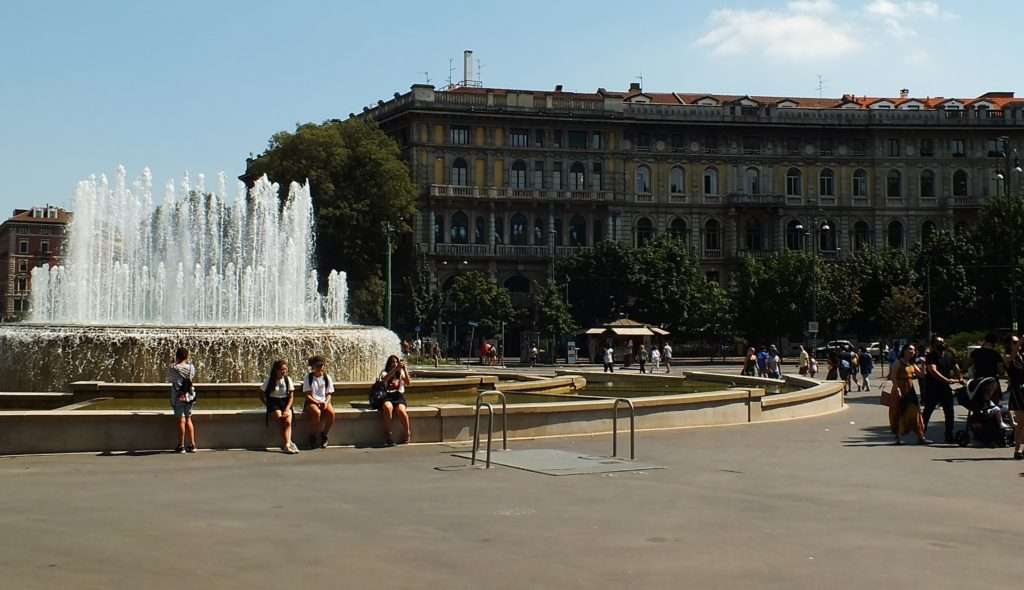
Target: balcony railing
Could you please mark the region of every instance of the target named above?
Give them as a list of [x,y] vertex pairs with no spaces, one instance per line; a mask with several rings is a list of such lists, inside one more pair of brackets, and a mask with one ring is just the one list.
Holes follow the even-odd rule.
[[687,195],[684,193],[672,192],[674,193],[670,193],[670,198],[671,202],[676,203],[687,203]]
[[727,195],[727,201],[730,205],[737,206],[755,207],[776,206],[780,206],[785,204],[785,197],[778,194],[762,194],[740,193],[731,193]]
[[703,248],[703,257],[709,259],[722,258],[722,249]]
[[547,258],[551,256],[551,247],[544,245],[506,245],[500,244],[496,246],[496,255],[500,257],[533,258]]
[[979,206],[978,201],[975,197],[967,196],[953,196],[950,201],[952,208],[975,208]]
[[737,252],[737,257],[747,257],[760,259],[767,258],[773,255],[776,252],[772,250],[760,249],[748,249],[746,250],[741,250]]
[[612,201],[614,192],[603,190],[553,190],[499,187],[484,187],[437,184],[431,184],[429,190],[431,196],[442,197],[482,199],[539,200],[603,201]]
[[491,244],[435,244],[435,254],[456,257],[477,257],[490,256],[492,253]]
[[635,201],[638,202],[648,203],[654,201],[653,194],[649,193],[635,193]]

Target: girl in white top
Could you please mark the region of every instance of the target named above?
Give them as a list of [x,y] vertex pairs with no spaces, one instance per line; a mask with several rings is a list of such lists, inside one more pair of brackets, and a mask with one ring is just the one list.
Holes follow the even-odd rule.
[[292,391],[292,383],[288,375],[288,365],[286,360],[275,360],[272,366],[267,380],[263,385],[261,397],[267,408],[267,422],[271,416],[280,425],[282,440],[282,451],[289,454],[296,454],[300,451],[291,438],[292,431],[294,395]]
[[310,448],[326,448],[328,444],[328,438],[329,432],[335,421],[335,411],[331,402],[332,395],[335,390],[330,376],[325,373],[325,359],[321,356],[317,355],[308,359],[310,371],[303,381],[303,392],[305,396],[305,400],[303,412],[309,419],[310,436]]

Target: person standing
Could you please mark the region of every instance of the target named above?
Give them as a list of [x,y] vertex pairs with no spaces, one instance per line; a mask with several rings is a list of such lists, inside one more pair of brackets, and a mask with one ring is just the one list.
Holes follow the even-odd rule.
[[604,351],[603,365],[604,363],[604,372],[614,373],[614,349],[610,343]]
[[858,351],[852,348],[852,345],[849,349],[851,366],[851,383],[857,385],[859,392],[862,386],[859,381],[860,369],[859,371],[860,357]]
[[646,372],[645,368],[648,357],[648,353],[645,345],[641,344],[638,355],[638,360],[640,372],[641,374],[645,374]]
[[768,378],[775,379],[781,379],[781,359],[775,345],[770,345],[768,352],[768,356],[766,360],[766,374]]
[[799,347],[800,352],[799,355],[799,374],[802,376],[808,376],[810,369],[810,356],[806,349],[802,344]]
[[651,363],[652,365],[651,374],[660,369],[661,359],[661,354],[657,346],[658,345],[653,345],[650,354]]
[[335,410],[332,404],[332,396],[334,392],[334,385],[330,377],[325,371],[325,359],[317,354],[308,360],[310,371],[303,382],[303,391],[305,398],[303,413],[309,419],[310,448],[327,448],[330,431],[335,422],[336,416]]
[[536,366],[537,359],[539,355],[539,351],[536,344],[532,344],[528,354],[529,358],[529,366],[532,368]]
[[1010,337],[1006,366],[1009,379],[1009,409],[1013,414],[1015,425],[1014,435],[1015,447],[1013,458],[1017,460],[1024,460],[1024,453],[1021,448],[1024,444],[1024,355],[1020,338],[1015,335]]
[[951,445],[954,441],[954,427],[955,417],[952,384],[958,382],[954,377],[953,366],[948,362],[950,358],[945,355],[945,342],[941,337],[935,336],[925,357],[925,385],[922,397],[924,402],[923,411],[923,427],[927,429],[932,414],[937,406],[941,406],[944,414],[944,442]]
[[907,344],[893,365],[891,372],[892,402],[889,408],[889,420],[891,430],[896,437],[896,445],[902,445],[902,435],[914,431],[920,444],[928,444],[932,442],[925,437],[924,425],[920,412],[920,400],[913,384],[918,378],[921,372],[920,367],[914,364],[917,351],[913,345]]
[[747,376],[757,376],[757,355],[755,347],[749,347],[744,358],[743,368],[740,375]]
[[756,356],[757,374],[758,377],[762,378],[766,377],[767,373],[766,364],[768,356],[767,348],[763,345]]
[[192,410],[196,397],[195,389],[193,383],[196,371],[189,357],[189,351],[184,348],[178,348],[175,355],[175,361],[168,367],[168,379],[171,384],[170,402],[177,423],[178,437],[178,444],[175,450],[178,453],[192,453],[196,451],[195,430],[192,420]]
[[294,394],[291,381],[288,375],[288,364],[286,360],[274,360],[268,378],[261,389],[262,399],[266,406],[266,423],[272,418],[279,424],[282,441],[282,451],[288,454],[298,454],[299,450],[292,440],[293,410]]
[[672,349],[670,343],[666,342],[663,348],[662,356],[662,360],[664,361],[666,369],[666,374],[671,374],[672,354]]

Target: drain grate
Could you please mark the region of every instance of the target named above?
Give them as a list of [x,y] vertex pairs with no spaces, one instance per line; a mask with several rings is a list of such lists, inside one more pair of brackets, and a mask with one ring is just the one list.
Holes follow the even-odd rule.
[[[553,476],[597,474],[617,472],[642,471],[664,469],[660,466],[611,457],[589,456],[567,451],[554,449],[529,449],[525,450],[493,451],[491,458],[492,464]],[[454,453],[454,456],[468,460],[472,458],[471,452]],[[477,463],[484,461],[486,457],[486,451],[477,451]]]

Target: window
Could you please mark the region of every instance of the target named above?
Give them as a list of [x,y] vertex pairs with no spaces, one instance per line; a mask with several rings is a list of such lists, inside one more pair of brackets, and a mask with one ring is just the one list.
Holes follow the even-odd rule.
[[603,147],[603,141],[602,136],[600,132],[591,132],[591,149],[596,150],[601,150]]
[[955,157],[965,157],[965,143],[963,139],[953,139],[950,143],[950,150],[951,154]]
[[445,235],[444,232],[444,217],[440,214],[436,214],[434,221],[434,239],[435,243],[443,243]]
[[990,157],[1004,157],[1004,151],[1003,153],[1004,146],[1001,140],[997,139],[990,139],[986,141],[987,149],[987,155]]
[[651,192],[650,177],[650,168],[645,165],[637,166],[636,179],[635,177],[636,185],[635,189],[638,194],[648,194]]
[[534,133],[534,147],[543,147],[544,143],[544,137],[545,133],[543,129],[537,129]]
[[719,284],[720,280],[720,275],[719,271],[707,271],[705,274],[705,278],[706,282],[711,283]]
[[832,139],[828,138],[821,140],[819,147],[820,155],[823,156],[830,157],[834,155],[834,144]]
[[553,147],[558,148],[563,147],[563,134],[561,130],[552,130],[552,141]]
[[686,228],[686,224],[684,220],[680,218],[675,218],[671,223],[669,229],[669,234],[676,239],[685,239],[687,231]]
[[785,147],[787,155],[800,155],[800,140],[792,138],[788,138],[785,143]]
[[569,236],[570,246],[578,247],[586,245],[586,233],[587,229],[586,222],[581,216],[577,215],[571,219],[569,229]]
[[571,149],[577,149],[584,150],[587,146],[587,132],[583,131],[568,131],[568,147]]
[[19,262],[18,271],[21,272],[27,272],[27,262],[23,260]]
[[852,193],[854,197],[868,197],[868,180],[866,171],[862,169],[858,169],[854,172],[853,179]]
[[762,226],[760,222],[755,220],[747,220],[745,228],[745,245],[747,250],[752,251],[761,251],[764,249],[763,234]]
[[563,175],[562,162],[554,162],[551,180],[551,188],[556,191],[562,190],[562,179]]
[[543,221],[538,216],[534,222],[534,244],[539,245],[546,245],[547,241],[546,234]]
[[451,184],[458,186],[468,186],[468,167],[466,161],[461,158],[457,158],[452,165],[450,179]]
[[685,193],[685,173],[683,167],[676,166],[671,169],[670,176],[670,193],[677,194]]
[[792,220],[787,224],[786,233],[786,245],[788,250],[798,250],[802,249],[804,228],[800,222],[796,220]]
[[897,170],[890,170],[886,178],[886,193],[889,198],[898,198],[902,197],[902,192],[901,173]]
[[936,198],[935,176],[933,172],[929,170],[926,170],[921,173],[920,180],[920,197],[925,198]]
[[482,216],[478,216],[475,221],[474,228],[474,243],[479,244],[487,244],[487,238],[486,221]]
[[898,221],[892,221],[888,226],[887,239],[888,237],[887,244],[891,249],[902,249],[903,245],[903,225]]
[[576,162],[571,166],[569,176],[570,190],[579,191],[585,189],[585,169],[583,164],[579,162]]
[[888,141],[888,155],[891,157],[900,157],[900,140],[895,138],[889,138]]
[[514,189],[525,189],[527,186],[527,167],[524,161],[519,160],[514,163],[510,171],[510,186]]
[[593,222],[593,241],[596,242],[602,241],[604,238],[603,227],[602,220],[596,218]]
[[761,154],[762,149],[761,139],[757,137],[743,137],[743,153],[747,155],[754,155]]
[[707,167],[704,172],[704,195],[717,195],[719,190],[718,185],[718,172],[716,168],[712,167]]
[[720,254],[721,247],[720,230],[719,221],[712,219],[705,223],[704,244],[704,248],[706,255],[710,251],[713,253]]
[[452,217],[450,232],[451,243],[456,244],[464,244],[468,243],[468,218],[466,214],[462,212],[457,212]]
[[27,278],[18,278],[16,281],[16,290],[21,291],[25,291],[28,289],[27,284]]
[[510,236],[510,243],[513,245],[527,245],[527,220],[524,214],[518,213],[513,215],[511,219]]
[[920,156],[925,157],[931,157],[935,155],[934,139],[922,139],[920,146]]
[[744,179],[746,192],[751,195],[758,195],[761,193],[760,186],[760,174],[758,169],[754,167],[750,167],[746,169]]
[[834,222],[830,220],[825,220],[819,227],[819,247],[822,252],[835,252],[838,250],[837,237],[837,228]]
[[450,134],[450,143],[456,145],[468,145],[469,141],[470,131],[468,127],[451,127],[449,132]]
[[641,133],[638,137],[638,149],[642,151],[649,151],[651,147],[651,139],[650,135],[645,133]]
[[927,221],[922,224],[921,237],[922,244],[927,244],[931,239],[936,230],[936,227],[934,223],[930,221]]
[[953,195],[956,197],[964,197],[968,196],[968,177],[966,172],[962,170],[957,170],[953,175]]
[[594,162],[592,166],[592,179],[591,188],[595,190],[602,190],[603,184],[603,177],[602,164],[599,162]]
[[853,250],[856,252],[860,252],[866,250],[870,244],[870,227],[865,221],[859,221],[854,224],[853,241]]
[[641,247],[645,246],[653,240],[654,234],[653,224],[650,219],[646,218],[638,219],[636,231],[636,246]]
[[496,216],[494,222],[494,231],[495,235],[494,237],[497,244],[504,244],[504,220],[503,216]]
[[802,174],[800,170],[796,168],[791,168],[787,171],[786,178],[786,194],[789,196],[800,196],[801,192]]
[[554,241],[552,245],[559,246],[563,245],[563,223],[561,218],[554,218],[553,221],[552,236]]
[[819,194],[822,196],[835,196],[834,175],[833,171],[828,168],[824,168],[820,174],[819,179]]
[[40,243],[40,250],[42,255],[50,255],[49,240],[42,240]]
[[29,254],[29,242],[26,240],[19,240],[19,254]]
[[717,137],[709,137],[705,140],[703,148],[703,152],[709,154],[714,154],[719,152]]
[[534,162],[533,183],[533,188],[539,189],[543,187],[544,166],[544,162],[539,160]]
[[509,136],[510,145],[514,147],[527,147],[529,140],[529,132],[525,129],[512,129]]
[[863,139],[855,139],[852,143],[851,151],[853,156],[866,156],[867,152],[867,141]]
[[686,146],[684,137],[680,134],[673,134],[670,139],[672,151],[680,152],[686,150]]

